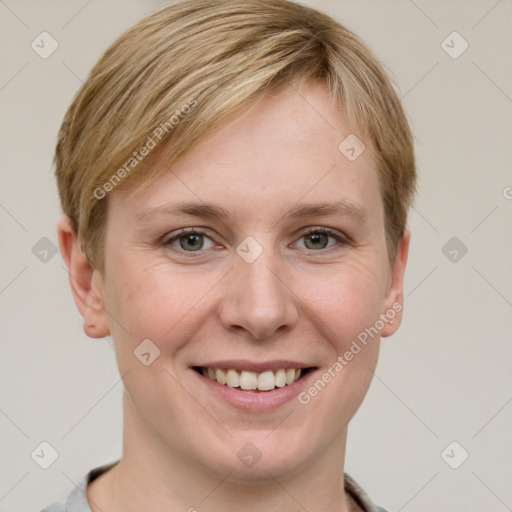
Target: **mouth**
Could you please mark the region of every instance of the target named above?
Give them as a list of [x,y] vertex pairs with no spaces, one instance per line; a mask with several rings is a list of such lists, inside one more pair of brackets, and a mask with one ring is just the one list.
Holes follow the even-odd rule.
[[292,385],[299,380],[303,379],[306,375],[315,369],[314,367],[286,367],[275,369],[268,369],[259,372],[246,369],[223,367],[223,368],[211,366],[193,366],[193,370],[217,384],[249,393],[270,392],[280,388],[284,388]]

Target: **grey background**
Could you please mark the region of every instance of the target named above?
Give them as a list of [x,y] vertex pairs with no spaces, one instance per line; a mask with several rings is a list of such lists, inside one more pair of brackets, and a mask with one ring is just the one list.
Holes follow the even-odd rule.
[[[511,34],[511,0],[393,0],[321,1],[306,2],[328,12],[362,37],[392,71],[416,135],[420,182],[419,195],[410,215],[412,243],[406,279],[405,321],[395,337],[383,340],[379,367],[367,398],[350,426],[346,470],[363,485],[375,502],[393,511],[512,511],[512,416],[511,355],[512,309],[511,164],[512,105]],[[1,348],[0,363],[0,511],[35,510],[55,500],[64,498],[81,476],[91,468],[121,456],[121,385],[110,340],[87,339],[69,290],[62,258],[49,252],[44,263],[41,251],[57,243],[56,222],[60,213],[51,162],[57,131],[71,99],[99,56],[122,31],[163,2],[145,0],[69,1],[0,0],[0,102],[1,106],[0,143],[1,178],[0,197],[1,258],[0,281]],[[48,31],[60,46],[48,59],[42,59],[30,46],[42,31]],[[43,440],[49,442],[59,454],[57,460],[45,471],[30,456]],[[445,52],[441,43],[456,30],[470,45],[456,60]],[[454,440],[470,455],[457,470],[448,466],[460,461],[461,448],[456,447],[444,460],[440,453]],[[461,40],[447,39],[452,52],[462,49]],[[442,249],[453,236],[455,245]]]

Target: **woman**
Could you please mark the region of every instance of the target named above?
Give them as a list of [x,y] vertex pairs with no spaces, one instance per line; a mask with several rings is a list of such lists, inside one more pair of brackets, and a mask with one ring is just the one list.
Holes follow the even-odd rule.
[[343,469],[348,426],[369,388],[378,357],[380,338],[393,334],[402,321],[403,279],[410,237],[405,225],[416,182],[412,136],[398,97],[375,56],[355,35],[319,11],[284,0],[187,0],[165,6],[122,35],[100,59],[67,112],[59,136],[55,164],[64,217],[58,225],[60,249],[69,271],[69,282],[88,337],[112,336],[124,389],[124,430],[122,459],[92,470],[64,503],[53,504],[44,511],[229,511],[382,511]]

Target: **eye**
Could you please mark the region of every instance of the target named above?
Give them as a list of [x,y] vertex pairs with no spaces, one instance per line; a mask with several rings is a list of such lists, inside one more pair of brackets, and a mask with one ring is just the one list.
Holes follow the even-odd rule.
[[[336,245],[347,245],[349,242],[347,238],[328,228],[322,227],[314,227],[307,230],[307,232],[302,234],[300,240],[305,240],[304,244],[307,249],[316,250],[323,250],[328,249]],[[334,243],[329,244],[329,238],[333,239]]]
[[[189,229],[182,229],[178,232],[164,241],[164,245],[168,245],[187,252],[197,252],[203,249],[211,249],[214,245],[213,241],[207,236],[203,230],[196,228],[191,228]],[[210,242],[209,244],[204,242],[207,240]]]
[[[212,249],[215,245],[212,239],[206,235],[206,232],[200,228],[183,228],[163,240],[163,245],[168,246],[176,250],[192,253],[193,252],[200,252],[205,249]],[[350,240],[345,236],[335,231],[325,227],[312,227],[302,234],[300,241],[305,240],[303,248],[315,251],[322,251],[338,245],[342,246],[350,244]]]

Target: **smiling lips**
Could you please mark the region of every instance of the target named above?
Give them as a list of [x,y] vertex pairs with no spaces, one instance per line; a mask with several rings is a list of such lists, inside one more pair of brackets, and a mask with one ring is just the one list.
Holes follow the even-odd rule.
[[238,388],[245,391],[271,391],[277,388],[281,388],[292,384],[301,377],[302,372],[302,368],[282,368],[274,371],[269,370],[258,373],[253,371],[245,370],[240,371],[232,368],[225,369],[208,367],[200,367],[199,370],[204,376],[220,384],[233,388]]

